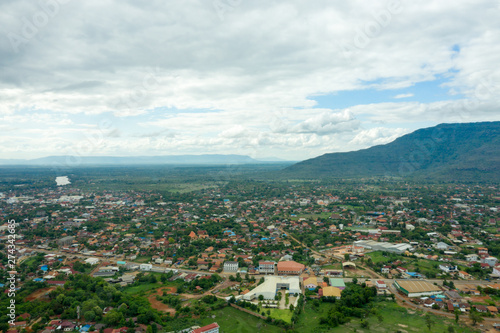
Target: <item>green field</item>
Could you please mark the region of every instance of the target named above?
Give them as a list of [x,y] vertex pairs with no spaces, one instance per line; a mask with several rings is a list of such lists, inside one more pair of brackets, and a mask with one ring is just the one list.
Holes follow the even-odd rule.
[[342,263],[332,263],[332,264],[321,266],[321,269],[327,269],[342,270]]
[[138,285],[139,286],[126,287],[123,292],[129,294],[140,294],[140,293],[156,289],[160,287],[165,286],[160,282],[156,282],[158,283],[149,283]]
[[214,322],[217,322],[221,328],[221,332],[228,333],[268,333],[283,332],[283,329],[267,323],[263,320],[231,307],[226,307],[223,309],[214,311],[204,318],[200,318],[200,325],[207,325]]
[[371,252],[366,254],[367,256],[371,258],[373,263],[376,264],[381,263],[385,263],[393,260],[393,258],[389,257],[386,253],[384,257],[384,253],[380,251],[374,251],[376,252]]
[[270,316],[274,319],[280,319],[288,323],[291,323],[292,313],[293,315],[292,311],[288,310],[280,309],[264,309],[267,313],[267,310],[270,310]]
[[417,312],[405,309],[392,302],[382,302],[374,304],[382,319],[380,322],[376,315],[372,315],[367,319],[368,327],[362,328],[360,323],[360,319],[355,318],[345,325],[331,328],[326,326],[319,326],[319,319],[328,308],[330,304],[321,304],[319,311],[314,311],[310,305],[306,303],[306,307],[295,328],[296,332],[307,333],[332,332],[359,332],[391,332],[448,332],[448,327],[453,326],[454,332],[463,333],[470,333],[478,331],[465,327],[460,324],[455,324],[453,320],[442,317],[431,315],[433,324],[430,331],[428,329],[422,312]]

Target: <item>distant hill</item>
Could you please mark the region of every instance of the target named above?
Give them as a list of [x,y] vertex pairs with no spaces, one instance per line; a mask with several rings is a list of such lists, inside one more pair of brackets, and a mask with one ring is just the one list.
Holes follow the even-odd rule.
[[0,165],[25,165],[34,166],[63,165],[69,164],[71,166],[109,165],[113,166],[122,165],[158,165],[163,164],[186,165],[223,165],[246,164],[279,163],[275,161],[267,161],[257,160],[245,155],[206,154],[204,155],[179,155],[157,156],[118,157],[106,156],[85,156],[81,157],[73,156],[52,156],[28,160],[16,159],[11,160],[7,159],[0,159]]
[[297,163],[281,171],[281,177],[314,179],[323,178],[351,178],[384,176],[449,181],[500,181],[500,122],[482,122],[472,123],[441,124],[437,126],[418,130],[414,132],[403,136],[388,144],[375,146],[370,148],[352,152],[342,153],[331,153]]

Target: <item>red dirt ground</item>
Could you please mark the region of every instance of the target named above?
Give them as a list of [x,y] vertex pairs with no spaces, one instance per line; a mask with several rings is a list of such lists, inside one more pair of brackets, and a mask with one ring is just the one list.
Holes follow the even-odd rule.
[[161,302],[156,299],[157,294],[158,295],[163,295],[163,290],[167,290],[167,294],[175,293],[178,289],[175,287],[162,287],[157,289],[156,293],[152,293],[152,294],[148,296],[148,300],[150,303],[152,307],[160,311],[167,312],[173,315],[176,313],[176,310],[168,305]]
[[27,296],[26,301],[32,301],[36,299],[40,298],[45,295],[56,289],[56,287],[48,287],[50,288],[46,288],[40,289]]

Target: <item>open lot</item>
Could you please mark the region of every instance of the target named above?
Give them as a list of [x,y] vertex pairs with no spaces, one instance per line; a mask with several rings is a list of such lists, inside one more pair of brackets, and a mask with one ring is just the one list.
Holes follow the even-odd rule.
[[213,312],[208,316],[200,319],[201,325],[207,325],[214,322],[217,322],[221,328],[221,331],[225,333],[272,333],[283,332],[283,329],[272,325],[258,318],[246,313],[230,307],[227,307]]

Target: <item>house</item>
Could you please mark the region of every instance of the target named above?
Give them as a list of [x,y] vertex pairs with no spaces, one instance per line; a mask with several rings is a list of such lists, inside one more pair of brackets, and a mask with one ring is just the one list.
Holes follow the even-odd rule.
[[457,266],[452,265],[448,264],[440,264],[438,268],[447,273],[458,271],[457,270]]
[[206,326],[195,329],[190,332],[191,333],[219,333],[219,325],[215,322]]
[[479,257],[480,256],[488,256],[488,249],[483,247],[478,247],[477,249]]
[[321,289],[320,290],[320,296],[327,297],[335,297],[336,299],[340,299],[341,297],[341,291],[340,289],[336,287],[329,286]]
[[468,273],[463,271],[459,271],[458,276],[459,274],[459,277],[463,279],[468,280],[472,279],[472,276]]
[[389,274],[391,267],[389,266],[384,266],[383,268],[382,266],[381,273],[384,274]]
[[477,254],[468,254],[470,255],[465,255],[466,261],[469,262],[475,262],[479,261],[479,258]]
[[477,312],[483,313],[487,313],[488,311],[487,307],[483,305],[474,305],[475,309],[476,307]]
[[238,262],[234,261],[225,261],[224,264],[224,272],[237,272],[238,268]]
[[441,250],[447,250],[449,249],[449,245],[443,242],[439,242],[435,245],[436,249]]
[[386,283],[384,282],[386,281],[381,280],[377,280],[375,283],[376,288],[379,289],[386,289],[387,287]]
[[491,256],[489,257],[483,258],[481,261],[481,263],[484,263],[490,266],[491,267],[495,266],[497,264],[498,260],[497,258]]
[[308,290],[313,290],[317,288],[318,286],[317,278],[315,277],[310,277],[303,281],[303,283],[305,288],[310,289]]

